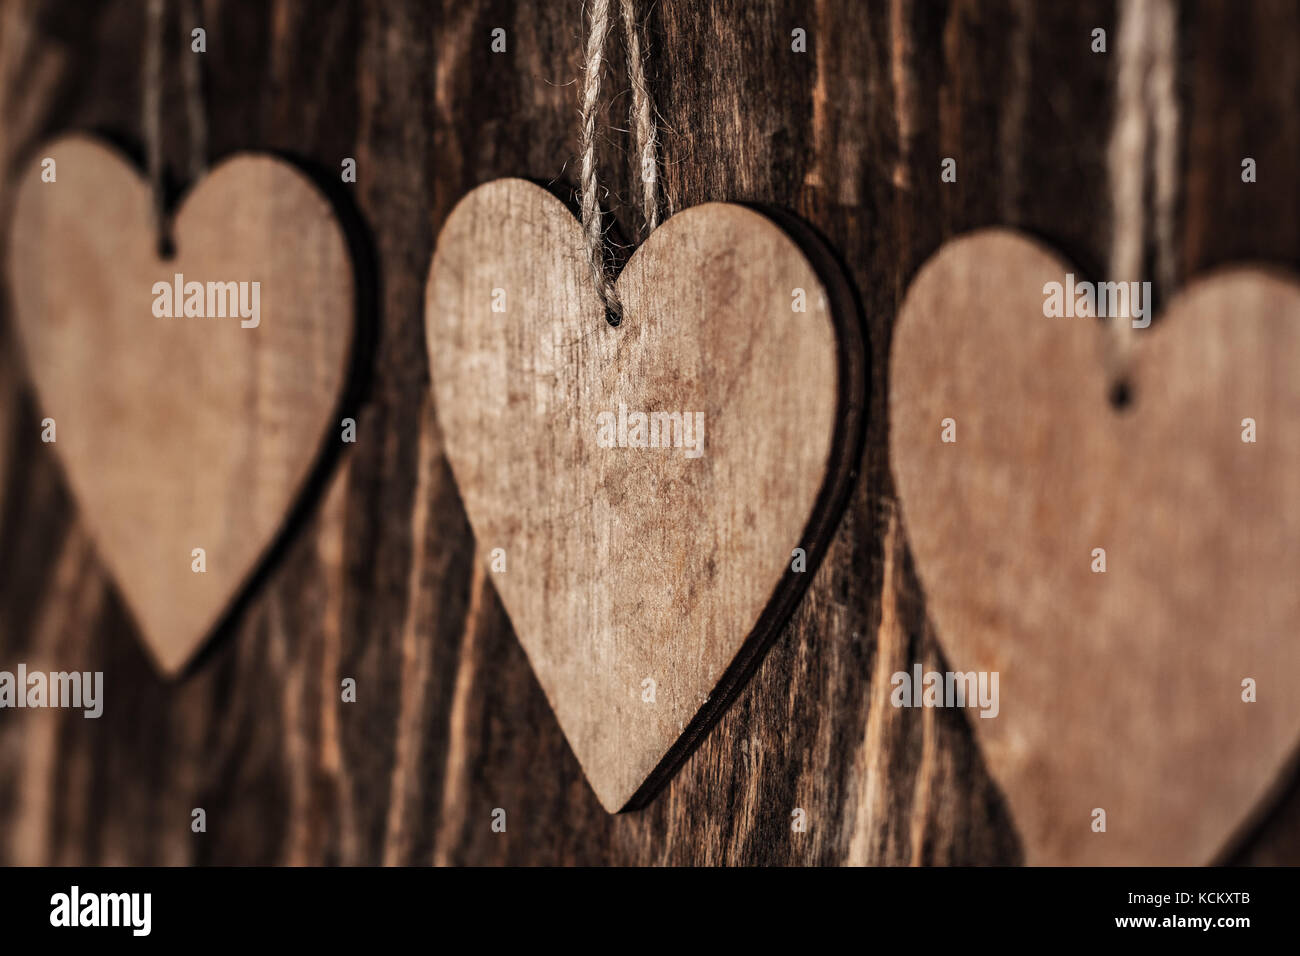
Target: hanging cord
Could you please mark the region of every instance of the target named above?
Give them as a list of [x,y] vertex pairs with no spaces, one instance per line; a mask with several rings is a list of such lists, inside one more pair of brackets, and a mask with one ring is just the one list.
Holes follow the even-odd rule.
[[646,79],[639,34],[636,21],[633,0],[621,0],[621,9],[627,55],[628,71],[632,89],[632,117],[636,149],[639,156],[642,185],[642,206],[647,235],[658,226],[657,181],[657,132],[654,117],[654,109]]
[[146,150],[146,162],[152,190],[155,220],[160,248],[165,243],[166,231],[165,222],[166,204],[162,165],[161,142],[161,80],[163,0],[148,0],[144,65],[145,77],[143,93],[143,112],[142,121]]
[[[185,88],[187,117],[190,139],[189,161],[191,181],[196,182],[205,172],[208,153],[206,113],[204,106],[200,55],[190,52],[182,55],[182,71]],[[202,19],[201,0],[188,0],[188,14],[193,25],[198,26]]]
[[1155,139],[1154,158],[1154,207],[1156,250],[1156,276],[1163,293],[1167,295],[1177,281],[1177,257],[1175,251],[1175,220],[1178,189],[1178,144],[1179,112],[1175,86],[1176,54],[1176,12],[1170,0],[1162,0],[1153,7],[1153,32],[1156,43],[1156,49],[1148,76],[1148,93]]
[[[616,326],[622,321],[622,310],[611,269],[605,258],[603,228],[599,204],[595,154],[596,112],[599,102],[605,47],[610,29],[609,14],[610,0],[591,0],[589,29],[585,55],[585,79],[582,91],[580,145],[582,156],[580,179],[580,208],[593,280],[606,309],[608,322]],[[632,90],[632,127],[642,183],[642,208],[648,234],[658,226],[657,177],[657,137],[653,106],[646,81],[634,0],[619,0]]]
[[[170,242],[163,158],[162,115],[162,75],[164,44],[163,38],[165,15],[164,0],[148,0],[146,15],[146,45],[144,53],[143,127],[146,150],[146,160],[151,186],[160,250],[168,249]],[[198,55],[186,52],[182,57],[182,71],[185,88],[187,121],[189,129],[189,173],[191,182],[197,181],[206,169],[207,143],[207,123],[203,99],[201,70]],[[189,17],[197,25],[201,12],[199,0],[188,0]]]
[[[1175,92],[1176,20],[1171,0],[1125,0],[1120,8],[1115,115],[1108,151],[1108,173],[1111,185],[1112,223],[1110,279],[1121,281],[1135,281],[1143,272],[1147,222],[1145,192],[1148,154],[1151,158],[1157,279],[1165,294],[1177,280],[1177,266],[1174,245],[1174,224],[1177,193],[1177,142],[1179,118]],[[1113,387],[1124,387],[1129,369],[1134,331],[1130,316],[1111,316],[1112,333],[1108,359]]]

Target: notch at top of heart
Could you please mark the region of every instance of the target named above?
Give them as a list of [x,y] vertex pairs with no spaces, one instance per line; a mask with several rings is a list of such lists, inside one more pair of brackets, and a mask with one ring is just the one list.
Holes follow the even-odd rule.
[[327,434],[337,424],[358,340],[357,289],[350,246],[331,203],[313,182],[280,158],[240,153],[216,165],[186,195],[174,217],[175,256],[158,257],[158,229],[149,185],[116,151],[88,136],[72,135],[42,146],[19,186],[10,229],[8,280],[20,342],[42,414],[56,422],[53,446],[84,521],[129,610],[152,660],[165,675],[181,671],[249,587],[288,522],[309,499],[330,458]]

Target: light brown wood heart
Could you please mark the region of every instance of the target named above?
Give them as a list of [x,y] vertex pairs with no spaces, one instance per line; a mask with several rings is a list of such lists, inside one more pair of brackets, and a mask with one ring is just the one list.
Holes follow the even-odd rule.
[[[157,666],[167,675],[182,670],[244,587],[280,529],[311,471],[342,394],[355,330],[354,287],[347,243],[326,199],[308,180],[279,159],[242,154],[222,162],[187,196],[174,221],[175,258],[160,260],[150,189],[115,153],[89,138],[69,137],[47,146],[40,155],[55,160],[55,182],[43,182],[39,158],[19,185],[11,234],[9,272],[13,309],[42,412],[56,421],[56,449],[82,514]],[[192,309],[227,317],[163,317],[154,283],[174,284],[176,274],[204,286]],[[237,311],[227,286],[210,295],[208,283],[242,283],[249,319]],[[202,548],[206,571],[196,572],[194,550]],[[253,317],[253,282],[257,282],[257,314]]]
[[[890,395],[890,445],[907,535],[948,668],[999,673],[1000,708],[996,718],[968,714],[989,767],[1004,792],[1030,864],[1203,864],[1217,859],[1266,804],[1300,739],[1300,484],[1300,288],[1286,279],[1253,269],[1233,269],[1191,283],[1149,330],[1136,331],[1132,405],[1119,411],[1109,402],[1102,327],[1096,319],[1044,317],[1045,284],[1078,272],[1032,240],[992,229],[947,244],[923,267],[908,292],[894,335]],[[941,421],[955,420],[956,443],[941,442]],[[1257,681],[1257,703],[1243,701],[1245,679]],[[1242,442],[1246,418],[1255,420],[1257,443]],[[1093,572],[1096,548],[1105,548],[1106,572]],[[1092,830],[1096,808],[1105,810],[1106,832]]]
[[[521,180],[500,180],[471,191],[452,212],[439,237],[428,283],[426,318],[436,404],[448,455],[485,563],[504,551],[505,569],[490,575],[552,707],[599,799],[608,810],[639,806],[654,793],[734,695],[806,586],[842,503],[861,423],[863,348],[856,320],[841,281],[825,281],[789,235],[755,210],[724,204],[700,205],[670,218],[634,253],[617,282],[625,318],[612,328],[590,277],[580,225],[562,204],[543,189]],[[638,434],[635,413],[680,415],[682,427],[653,418]],[[807,550],[807,571],[792,572],[792,551]],[[655,433],[657,447],[631,447]],[[794,310],[801,289],[807,311]]]

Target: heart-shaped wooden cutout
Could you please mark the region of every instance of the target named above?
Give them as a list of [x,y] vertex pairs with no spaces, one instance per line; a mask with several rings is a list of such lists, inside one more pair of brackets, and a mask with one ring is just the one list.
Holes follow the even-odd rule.
[[[161,260],[149,187],[117,154],[90,138],[72,136],[46,146],[39,159],[54,159],[54,182],[42,181],[48,165],[36,161],[19,186],[10,241],[9,279],[13,308],[43,415],[55,419],[55,446],[82,514],[158,668],[169,676],[183,669],[249,580],[307,481],[341,398],[356,329],[353,274],[346,240],[327,200],[302,174],[275,158],[244,154],[220,162],[186,198],[174,221],[175,258]],[[167,318],[160,282],[174,288],[177,273],[183,276],[180,305],[205,314]],[[186,294],[190,281],[204,284],[198,297]]]
[[[1103,360],[1106,331],[1096,319],[1044,317],[1046,285],[1076,271],[1035,242],[1008,231],[988,230],[948,243],[922,268],[907,294],[894,335],[890,395],[890,445],[908,539],[949,668],[999,673],[1000,706],[994,718],[968,714],[990,770],[1006,795],[1029,864],[1202,864],[1215,860],[1267,802],[1300,738],[1300,483],[1300,287],[1259,270],[1233,269],[1196,281],[1172,301],[1158,325],[1137,334],[1129,408],[1112,407]],[[954,420],[956,442],[942,442],[943,419]],[[1257,681],[1257,702],[1244,701],[1246,678]],[[1248,417],[1257,424],[1256,443],[1243,442]],[[1097,548],[1105,549],[1105,573],[1094,572]],[[1094,832],[1097,808],[1105,811],[1106,832]]]
[[[616,283],[625,311],[620,327],[610,327],[590,274],[580,225],[561,202],[533,183],[507,178],[478,187],[457,204],[440,234],[428,282],[426,321],[436,403],[446,449],[485,563],[551,705],[598,798],[609,811],[639,807],[655,793],[740,687],[806,587],[843,504],[861,430],[864,358],[860,329],[845,285],[808,244],[804,250],[760,213],[737,205],[705,204],[674,215],[635,252]],[[633,447],[643,437],[636,413],[646,414],[658,447]],[[806,571],[791,570],[800,547],[808,554]]]

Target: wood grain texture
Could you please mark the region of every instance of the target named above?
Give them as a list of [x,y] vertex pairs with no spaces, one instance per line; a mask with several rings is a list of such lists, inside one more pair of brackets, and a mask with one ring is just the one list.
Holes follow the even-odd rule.
[[271,156],[238,155],[223,162],[187,195],[170,231],[175,255],[158,257],[159,232],[148,185],[110,149],[89,138],[72,136],[45,145],[18,187],[10,235],[8,271],[14,314],[41,414],[54,420],[55,450],[86,525],[156,665],[171,676],[187,664],[239,595],[287,521],[330,429],[333,440],[354,337],[354,293],[346,243],[324,196],[300,173]]
[[638,248],[616,280],[622,323],[611,328],[588,263],[581,225],[557,198],[523,179],[501,179],[476,188],[456,206],[439,235],[427,286],[426,323],[436,405],[448,457],[491,578],[568,740],[603,806],[611,812],[648,800],[731,699],[802,593],[842,508],[861,423],[864,353],[851,298],[837,302],[849,331],[838,335],[830,295],[800,248],[771,221],[743,206],[711,203],[677,213]]
[[[992,773],[1007,796],[1029,863],[1193,865],[1216,861],[1269,797],[1300,742],[1300,638],[1300,505],[1294,492],[1300,449],[1300,288],[1293,279],[1239,266],[1190,283],[1170,304],[1158,328],[1141,331],[1128,377],[1135,396],[1124,410],[1112,407],[1104,345],[1111,331],[1094,318],[1044,317],[1044,289],[1077,271],[1041,245],[1007,230],[982,230],[949,242],[921,269],[900,311],[891,366],[890,445],[906,533],[943,649],[954,670],[999,673],[1000,707],[971,721]],[[1106,833],[1092,832],[1094,807],[1106,811]],[[1257,700],[1243,702],[1245,677],[1258,682]],[[941,440],[943,420],[953,420],[955,442]],[[1242,441],[1246,417],[1255,421],[1254,442]]]
[[[100,721],[31,710],[0,718],[0,861],[13,862],[971,864],[1021,861],[1021,841],[963,714],[891,708],[889,675],[914,663],[943,667],[898,517],[886,448],[887,361],[894,318],[913,273],[948,237],[989,224],[1020,225],[1093,273],[1108,257],[1110,218],[1105,173],[1115,62],[1087,50],[1092,28],[1116,29],[1113,3],[925,2],[661,0],[647,12],[648,74],[660,114],[665,212],[713,201],[771,203],[807,220],[837,253],[861,299],[871,348],[866,442],[850,504],[805,598],[744,691],[660,797],[643,812],[607,816],[590,790],[480,564],[433,414],[423,326],[425,280],[436,234],[455,204],[475,185],[508,175],[571,186],[575,179],[581,12],[555,3],[462,0],[319,3],[207,0],[206,86],[213,158],[243,149],[284,151],[335,184],[342,157],[357,157],[360,178],[343,199],[364,215],[380,283],[368,326],[378,334],[358,416],[359,440],[240,618],[184,684],[164,685],[143,656],[39,433],[31,389],[12,359],[13,315],[0,322],[0,436],[7,439],[0,505],[0,661],[105,668],[110,705]],[[1180,12],[1180,268],[1187,277],[1242,257],[1300,264],[1300,114],[1293,109],[1300,39],[1294,3],[1203,0]],[[103,129],[138,150],[143,2],[17,0],[0,5],[0,206],[11,207],[13,176],[42,140],[64,129]],[[637,235],[622,56],[615,38],[600,149],[623,242]],[[1264,821],[1231,852],[1238,862],[1300,863],[1300,789],[1292,783]],[[166,153],[173,169],[186,168],[185,116],[175,48],[166,55]],[[1261,180],[1247,190],[1238,180],[1242,155],[1258,160]],[[189,833],[191,807],[208,809],[208,837]],[[338,704],[339,679],[358,678],[357,704]],[[959,158],[958,183],[939,183],[941,157]],[[510,35],[508,54],[490,53],[490,31],[499,25]],[[794,26],[808,30],[808,54],[789,52]],[[508,810],[508,832],[491,832],[492,808]],[[790,831],[792,808],[808,811],[807,832]]]

